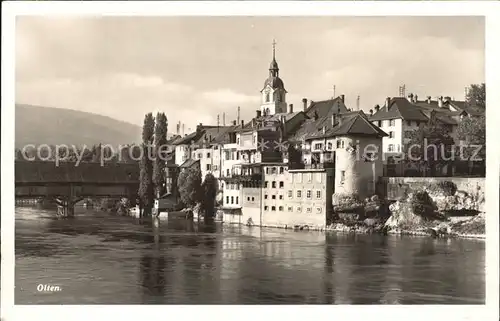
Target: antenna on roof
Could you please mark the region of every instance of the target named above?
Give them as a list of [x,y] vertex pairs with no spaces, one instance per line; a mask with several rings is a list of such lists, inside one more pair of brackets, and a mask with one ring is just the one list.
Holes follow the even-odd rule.
[[403,85],[399,87],[399,96],[402,97],[406,97],[405,90],[406,92],[406,87],[404,83]]
[[238,106],[237,109],[237,124],[240,124],[240,106]]
[[359,111],[360,103],[360,97],[358,94],[356,102],[356,110]]

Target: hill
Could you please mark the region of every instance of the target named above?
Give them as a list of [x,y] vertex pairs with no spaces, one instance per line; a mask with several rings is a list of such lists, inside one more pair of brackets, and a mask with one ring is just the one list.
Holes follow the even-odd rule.
[[46,144],[50,145],[61,144],[65,144],[79,146],[90,146],[101,143],[116,146],[124,144],[140,143],[142,130],[140,126],[117,120],[106,116],[73,110],[58,108],[36,106],[21,104],[16,104],[15,115],[15,144],[16,148],[21,148],[27,144]]

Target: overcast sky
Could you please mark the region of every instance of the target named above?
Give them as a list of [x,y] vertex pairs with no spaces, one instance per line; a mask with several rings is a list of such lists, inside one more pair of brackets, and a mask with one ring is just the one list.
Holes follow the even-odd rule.
[[276,54],[281,76],[289,93],[286,101],[299,108],[303,97],[317,101],[332,97],[334,84],[337,95],[345,94],[348,107],[355,108],[358,94],[361,108],[367,111],[376,104],[383,104],[385,97],[398,95],[398,87],[404,83],[408,92],[414,92],[421,97],[442,95],[463,99],[465,85],[484,82],[484,17],[316,17],[306,18],[284,17],[277,18],[263,17],[119,17],[66,19],[23,17],[17,20],[16,55],[16,102],[73,109],[101,114],[140,125],[146,112],[164,111],[170,121],[169,132],[174,132],[177,120],[186,123],[186,128],[194,128],[195,123],[216,124],[217,114],[226,113],[226,122],[236,118],[237,106],[241,106],[241,118],[248,121],[260,106],[260,94],[272,56],[272,40],[277,40]]

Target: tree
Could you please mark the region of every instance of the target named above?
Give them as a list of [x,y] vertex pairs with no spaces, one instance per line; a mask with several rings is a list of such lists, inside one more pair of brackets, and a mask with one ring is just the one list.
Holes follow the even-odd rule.
[[163,113],[157,113],[155,122],[154,145],[156,150],[155,155],[153,166],[153,180],[155,187],[157,195],[162,195],[165,191],[165,176],[166,158],[165,151],[167,140],[167,130],[168,124],[166,115]]
[[201,172],[199,168],[186,168],[180,172],[179,176],[177,181],[180,198],[183,204],[188,207],[193,207],[200,201],[201,183]]
[[[139,189],[138,193],[140,200],[140,207],[143,212],[139,214],[142,216],[147,216],[151,215],[153,205],[154,197],[154,192],[152,180],[152,164],[147,156],[143,156],[140,161],[139,166],[140,166]],[[142,145],[145,150],[147,148],[145,144]]]
[[461,146],[459,148],[459,157],[463,160],[467,160],[469,167],[469,174],[471,173],[474,161],[484,161],[486,156],[486,143],[485,139],[486,133],[485,117],[484,115],[480,117],[466,117],[458,124],[457,135],[461,142]]
[[152,210],[154,197],[153,178],[152,176],[153,172],[153,168],[151,158],[151,153],[154,131],[154,119],[151,112],[145,115],[142,136],[143,142],[142,146],[143,154],[139,165],[140,169],[139,195],[141,203],[140,204],[144,210],[143,215],[150,215]]
[[486,100],[486,96],[485,83],[481,83],[483,84],[471,84],[468,89],[467,92],[466,99],[466,103],[471,106],[482,107],[480,108],[485,108]]
[[450,129],[432,115],[429,121],[420,125],[419,129],[411,132],[409,141],[405,148],[409,160],[420,165],[426,165],[430,170],[431,176],[435,176],[436,166],[441,165],[449,164],[452,159],[454,141],[450,134]]
[[216,198],[218,191],[218,182],[216,178],[210,173],[206,174],[206,175],[201,188],[202,192],[201,199],[202,204],[202,208],[205,214],[205,219],[213,219],[215,215],[215,204]]

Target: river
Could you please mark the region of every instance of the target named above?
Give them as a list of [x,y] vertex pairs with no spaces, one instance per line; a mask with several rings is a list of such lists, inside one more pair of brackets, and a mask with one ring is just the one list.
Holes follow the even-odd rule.
[[[162,221],[157,227],[149,220],[142,221],[78,208],[74,219],[57,219],[54,211],[17,206],[15,212],[16,235],[15,304],[485,304],[485,241],[452,239],[454,240],[373,235],[348,235],[235,226],[193,224],[185,221]],[[39,285],[53,285],[57,291],[37,291]]]

